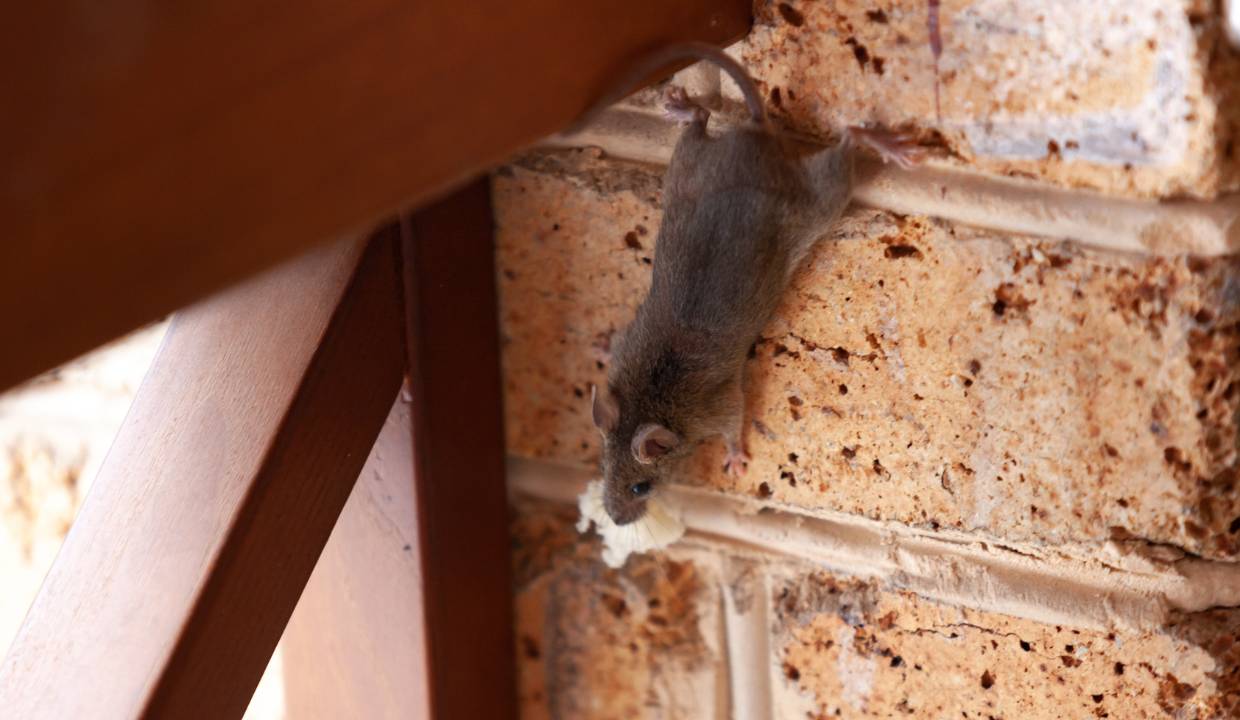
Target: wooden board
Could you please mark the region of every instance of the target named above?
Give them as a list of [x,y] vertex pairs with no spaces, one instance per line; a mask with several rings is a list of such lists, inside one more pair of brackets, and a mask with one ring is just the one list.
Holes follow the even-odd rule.
[[420,554],[416,551],[419,535],[414,490],[410,403],[400,400],[395,404],[281,640],[285,707],[289,720],[316,720],[405,718],[415,720],[429,717]]
[[519,148],[562,128],[606,90],[632,59],[652,47],[674,40],[732,41],[748,31],[750,0],[480,0],[472,3],[443,0],[233,0],[152,3],[145,0],[118,0],[106,3],[23,2],[11,8],[0,31],[0,82],[5,105],[0,115],[0,213],[5,223],[0,258],[0,390],[311,246],[368,228],[381,217],[435,198]]
[[366,245],[350,242],[318,250],[177,316],[51,570],[0,669],[0,714],[25,720],[77,718],[116,720],[138,717],[213,718],[240,717],[341,510],[397,392],[403,369],[399,258],[395,234],[389,230]]
[[487,182],[479,182],[406,220],[403,253],[410,271],[405,274],[411,375],[409,402],[397,402],[283,639],[286,700],[290,718],[301,720],[347,718],[516,718],[507,496],[504,467],[498,333],[490,201]]
[[406,331],[412,410],[413,453],[430,710],[432,717],[516,720],[516,703],[512,592],[500,369],[499,330],[489,183],[484,178],[448,199],[418,213],[402,226],[402,252],[412,271],[405,274]]

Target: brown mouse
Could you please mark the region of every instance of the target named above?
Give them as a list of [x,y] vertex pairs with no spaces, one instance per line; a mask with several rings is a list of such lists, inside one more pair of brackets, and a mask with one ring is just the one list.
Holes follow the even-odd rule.
[[[749,349],[773,315],[797,267],[850,201],[853,186],[852,151],[849,141],[806,157],[797,157],[770,128],[757,86],[735,59],[706,44],[687,44],[666,48],[645,64],[646,73],[675,61],[691,58],[715,63],[740,86],[750,114],[747,123],[714,139],[706,134],[708,111],[692,103],[678,87],[667,93],[666,112],[687,125],[673,152],[663,183],[664,213],[656,244],[651,287],[632,321],[613,341],[607,386],[592,393],[592,418],[603,437],[604,509],[618,526],[641,519],[650,493],[660,486],[675,461],[690,454],[701,441],[721,435],[729,448],[725,468],[734,475],[744,472],[748,459],[744,444],[744,370]],[[851,135],[873,146],[883,157],[905,165],[917,160],[919,149],[904,137],[856,129]]]

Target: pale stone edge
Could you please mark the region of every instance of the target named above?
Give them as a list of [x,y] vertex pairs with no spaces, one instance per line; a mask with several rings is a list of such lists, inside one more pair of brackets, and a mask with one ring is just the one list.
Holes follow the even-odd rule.
[[[866,205],[903,214],[933,216],[994,231],[1074,241],[1095,247],[1146,254],[1169,255],[1184,253],[1206,256],[1220,255],[1240,250],[1240,193],[1209,201],[1175,200],[1161,202],[1113,197],[1090,191],[1049,187],[1032,181],[995,177],[950,168],[932,161],[908,171],[865,160],[857,175],[866,178],[856,189],[856,200]],[[645,107],[629,104],[610,108],[575,136],[555,135],[543,140],[539,146],[549,148],[597,147],[613,158],[666,166],[680,131],[677,126]],[[712,130],[728,128],[731,121],[712,116]]]
[[[731,555],[775,562],[794,560],[813,564],[833,573],[875,580],[889,590],[908,591],[934,601],[1051,624],[1098,630],[1153,631],[1167,623],[1172,611],[1197,612],[1212,608],[1240,606],[1240,564],[1196,558],[1155,546],[1109,543],[1055,547],[1007,542],[974,533],[924,530],[893,522],[882,522],[841,513],[811,512],[782,504],[729,495],[677,484],[664,490],[670,502],[679,507],[688,530],[679,547],[722,550]],[[547,461],[510,457],[507,464],[510,493],[572,506],[595,473],[592,469]]]

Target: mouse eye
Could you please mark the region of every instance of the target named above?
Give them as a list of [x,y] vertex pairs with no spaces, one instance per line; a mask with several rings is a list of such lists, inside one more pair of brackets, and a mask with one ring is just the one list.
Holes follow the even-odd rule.
[[651,490],[651,483],[647,481],[643,481],[632,485],[630,489],[633,495],[637,497],[645,497]]

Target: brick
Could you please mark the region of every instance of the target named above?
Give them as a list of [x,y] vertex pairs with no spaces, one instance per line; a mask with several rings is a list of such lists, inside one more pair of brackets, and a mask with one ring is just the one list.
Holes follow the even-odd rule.
[[[992,173],[1033,177],[1069,187],[1091,187],[1122,195],[1211,197],[1237,186],[1238,168],[1233,146],[1240,114],[1234,89],[1240,73],[1215,2],[1139,0],[1117,4],[1070,0],[1049,4],[967,0],[939,3],[905,0],[878,4],[849,0],[821,3],[798,0],[759,0],[754,30],[738,51],[760,82],[778,120],[797,131],[823,137],[848,124],[869,122],[916,130],[951,156],[951,162]],[[937,5],[941,51],[936,64],[931,41],[929,14]]]
[[576,516],[573,508],[526,501],[518,504],[513,526],[519,695],[523,718],[694,718],[718,716],[727,688],[720,684],[719,592],[710,568],[700,568],[692,560],[672,560],[663,555],[634,557],[620,570],[610,570],[601,561],[598,541],[579,541],[572,526]]
[[[719,472],[721,447],[707,447],[689,468],[688,481],[810,510],[837,511],[931,528],[954,528],[1023,541],[1090,544],[1135,538],[1173,545],[1207,557],[1236,558],[1240,509],[1235,490],[1238,331],[1236,258],[1143,257],[989,232],[920,217],[854,209],[818,248],[754,352],[750,368],[750,473],[736,482]],[[658,170],[571,153],[533,155],[499,173],[494,181],[509,450],[520,456],[594,463],[598,440],[587,413],[589,384],[603,380],[605,367],[594,350],[626,322],[647,287],[659,214]]]
[[1035,605],[1023,617],[938,603],[876,581],[829,573],[800,561],[755,553],[750,547],[694,537],[667,552],[633,558],[618,572],[601,565],[595,539],[574,536],[572,506],[522,499],[517,502],[513,529],[517,590],[518,657],[523,717],[622,717],[699,718],[732,716],[785,718],[986,717],[1049,717],[1069,718],[1144,717],[1227,718],[1240,711],[1240,611],[1228,607],[1170,614],[1143,627],[1106,628],[1088,619],[1093,593],[1074,595],[1068,603],[1082,609],[1081,620],[1039,617]]
[[1240,711],[1240,653],[1236,641],[1240,626],[1240,611],[1223,609],[1179,616],[1166,626],[1140,631],[1085,630],[929,603],[907,593],[891,593],[869,583],[808,571],[786,571],[772,578],[770,599],[774,612],[775,717],[971,717],[1137,718],[1146,717],[1228,718]]

